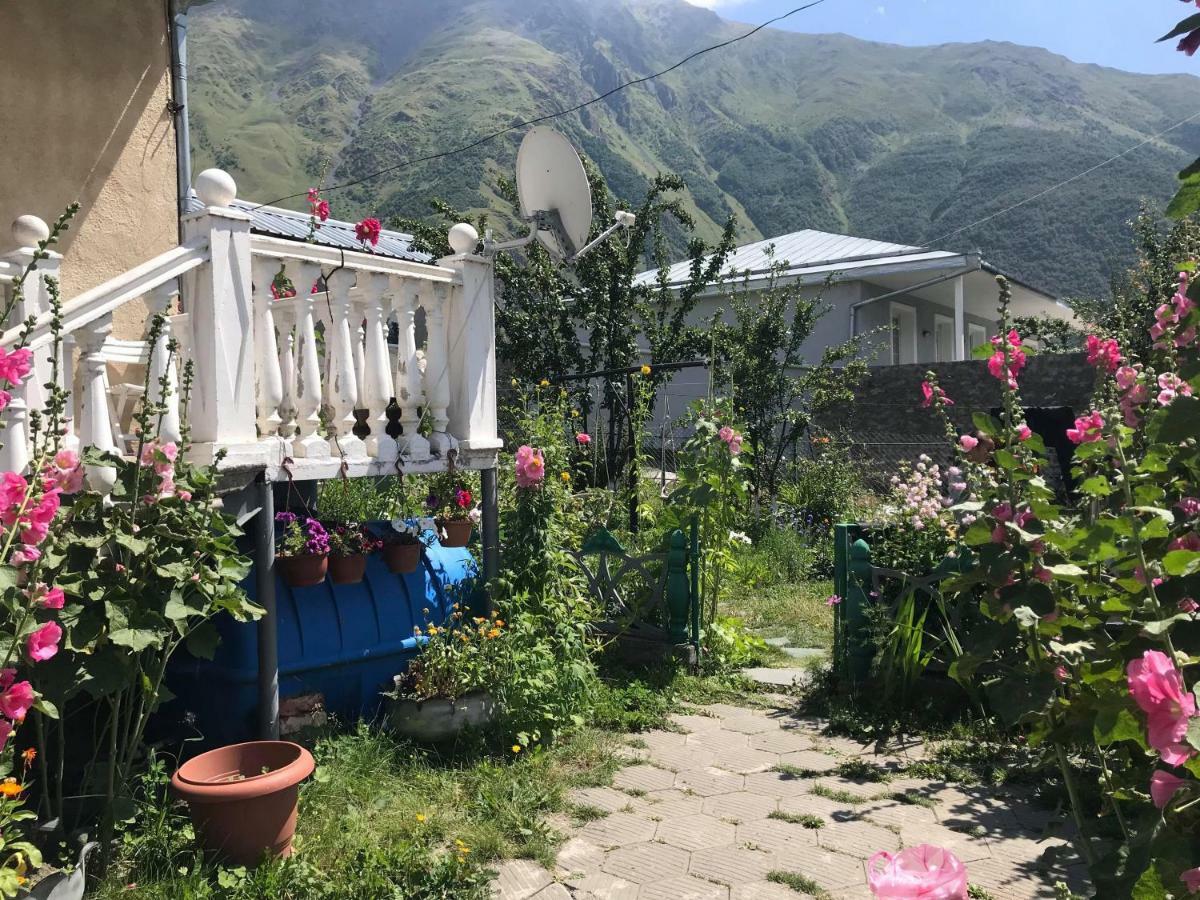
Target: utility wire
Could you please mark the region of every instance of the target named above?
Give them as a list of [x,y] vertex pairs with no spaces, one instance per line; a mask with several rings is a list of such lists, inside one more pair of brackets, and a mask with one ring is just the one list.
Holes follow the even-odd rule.
[[[645,83],[661,77],[705,54],[733,45],[786,18],[826,2],[826,0],[813,0],[767,20],[741,35],[696,51],[663,70],[625,82],[591,99],[569,108],[516,123],[488,134],[472,142],[450,150],[404,161],[353,180],[322,189],[324,194],[358,185],[406,167],[442,159],[474,149],[495,139],[516,130],[548,121],[576,112],[610,97],[627,88]],[[272,206],[294,199],[306,196],[308,192],[299,192],[252,207]]]
[[1188,117],[1149,137],[1137,144],[1069,178],[1024,199],[1008,207],[972,223],[956,229],[929,242],[929,246],[935,246],[948,239],[1015,210],[1050,194],[1110,164],[1155,141],[1174,130],[1200,117],[1200,110]]

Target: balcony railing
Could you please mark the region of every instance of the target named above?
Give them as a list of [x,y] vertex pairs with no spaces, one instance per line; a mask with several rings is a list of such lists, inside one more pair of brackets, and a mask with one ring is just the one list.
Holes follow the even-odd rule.
[[[491,262],[466,250],[429,265],[251,233],[247,213],[229,207],[237,189],[225,173],[210,169],[197,179],[196,192],[205,208],[184,218],[183,244],[63,303],[59,368],[60,385],[71,392],[63,439],[67,445],[130,453],[129,397],[140,403],[145,364],[153,400],[163,377],[169,386],[162,432],[166,439],[180,438],[179,382],[184,360],[192,361],[194,381],[188,411],[194,457],[207,462],[223,451],[223,469],[263,469],[270,480],[438,471],[452,458],[464,468],[494,468],[497,451],[493,285]],[[0,345],[15,347],[31,316],[35,324],[25,340],[35,353],[36,375],[14,391],[0,447],[0,468],[21,471],[29,465],[29,410],[41,407],[51,371],[52,332],[46,278],[56,276],[62,258],[52,252],[24,284],[24,302],[13,311]],[[114,310],[141,299],[152,312],[167,312],[167,326],[153,347],[111,338]],[[20,249],[0,257],[0,292],[11,292],[48,228],[28,215],[13,226]],[[87,474],[93,489],[111,490],[114,470],[97,466]],[[280,271],[297,288],[294,296],[277,298],[271,287]],[[418,317],[424,318],[422,347],[418,345]],[[180,350],[168,352],[173,338]]]

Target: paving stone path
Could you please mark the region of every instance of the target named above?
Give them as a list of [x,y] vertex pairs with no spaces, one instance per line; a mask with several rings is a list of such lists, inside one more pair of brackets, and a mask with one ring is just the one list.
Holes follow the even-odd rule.
[[[875,746],[821,735],[818,721],[796,717],[781,696],[776,708],[754,709],[716,703],[671,718],[676,731],[658,731],[629,736],[628,765],[618,772],[611,787],[579,789],[570,798],[582,823],[553,822],[568,835],[551,870],[525,859],[501,864],[492,891],[498,900],[798,900],[805,895],[768,877],[796,873],[820,896],[853,900],[869,897],[865,865],[872,853],[927,843],[951,849],[967,865],[970,881],[998,900],[1054,897],[1053,882],[1066,880],[1077,892],[1085,888],[1085,872],[1068,841],[1046,833],[1061,832],[1052,816],[1017,796],[905,776],[901,770],[926,752],[920,744],[876,752]],[[884,783],[844,778],[834,770],[849,760],[860,760],[896,774]]]

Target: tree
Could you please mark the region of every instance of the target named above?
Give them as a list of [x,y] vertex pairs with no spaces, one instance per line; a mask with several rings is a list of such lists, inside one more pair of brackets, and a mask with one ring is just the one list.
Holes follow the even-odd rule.
[[866,374],[868,361],[859,357],[865,335],[858,335],[841,344],[824,347],[817,363],[808,362],[803,348],[819,321],[831,309],[819,296],[806,296],[800,280],[781,281],[781,266],[774,265],[765,290],[750,289],[746,279],[729,286],[726,297],[732,320],[726,323],[714,322],[718,358],[716,372],[719,382],[728,382],[737,413],[746,422],[747,436],[753,450],[752,484],[759,495],[775,493],[787,454],[810,427],[815,415],[836,405],[853,402],[855,387]]

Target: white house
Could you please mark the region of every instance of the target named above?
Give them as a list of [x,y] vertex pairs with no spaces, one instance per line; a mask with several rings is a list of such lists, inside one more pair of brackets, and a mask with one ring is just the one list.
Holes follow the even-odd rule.
[[[997,270],[975,254],[963,254],[810,230],[804,230],[744,245],[732,252],[720,282],[704,292],[695,314],[696,320],[706,320],[725,303],[724,295],[732,286],[751,291],[766,289],[774,269],[780,283],[797,280],[812,287],[832,309],[818,323],[805,348],[806,358],[816,361],[825,347],[841,343],[853,336],[874,332],[880,335],[878,344],[872,347],[874,365],[953,361],[970,358],[970,350],[995,333],[997,322]],[[1074,314],[1050,295],[1010,277],[1013,315],[1042,315],[1070,321]],[[671,267],[668,274],[669,283],[686,283],[690,265],[686,260]],[[659,273],[649,270],[638,275],[638,281],[653,282]]]

